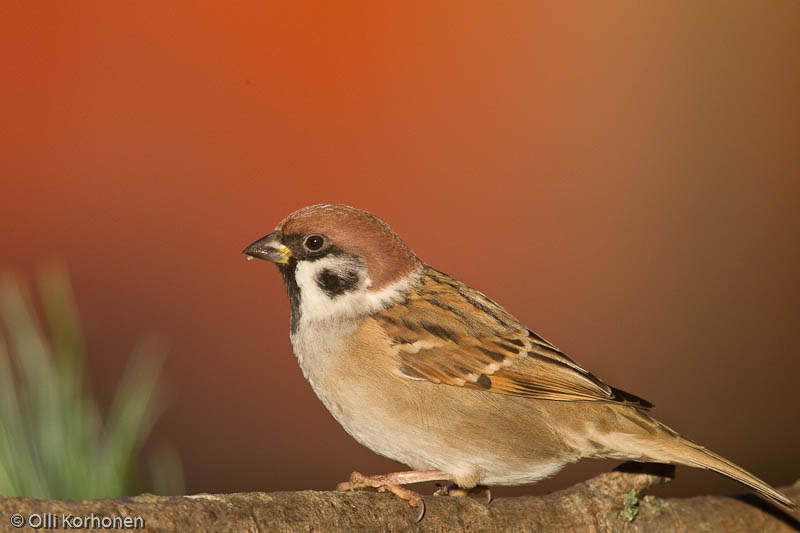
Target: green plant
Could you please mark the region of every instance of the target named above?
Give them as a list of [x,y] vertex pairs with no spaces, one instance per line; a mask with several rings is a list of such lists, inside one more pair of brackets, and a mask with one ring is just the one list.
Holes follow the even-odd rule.
[[634,488],[630,492],[626,493],[623,500],[624,504],[623,508],[620,512],[620,516],[630,522],[634,521],[639,513],[639,502],[638,493]]
[[[88,391],[84,363],[84,346],[69,282],[63,270],[50,270],[39,277],[39,301],[45,328],[40,325],[26,291],[19,283],[6,279],[0,283],[0,495],[81,499],[104,497],[111,498],[134,494],[140,489],[136,469],[142,446],[161,410],[158,394],[160,359],[153,354],[152,349],[140,348],[130,360],[103,424],[97,402]],[[150,490],[163,493],[178,493],[182,491],[182,478],[176,454],[161,452],[152,463]]]

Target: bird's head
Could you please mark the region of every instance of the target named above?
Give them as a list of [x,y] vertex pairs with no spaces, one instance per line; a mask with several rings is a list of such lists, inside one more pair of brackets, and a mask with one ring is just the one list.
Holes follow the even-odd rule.
[[348,206],[335,204],[322,204],[303,208],[291,214],[279,223],[273,232],[251,244],[243,252],[249,256],[270,261],[276,264],[284,278],[292,304],[292,322],[294,331],[301,319],[306,320],[341,318],[370,312],[394,299],[399,288],[406,287],[423,265],[415,255],[384,221],[368,212]]

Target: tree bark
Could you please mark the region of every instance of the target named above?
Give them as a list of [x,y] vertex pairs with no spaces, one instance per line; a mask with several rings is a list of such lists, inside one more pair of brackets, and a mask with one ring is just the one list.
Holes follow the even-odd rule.
[[[306,531],[462,531],[500,532],[517,531],[623,531],[627,532],[696,531],[800,531],[797,512],[788,513],[753,496],[705,496],[679,499],[642,496],[641,491],[672,479],[672,469],[663,465],[635,465],[628,463],[614,470],[550,495],[496,499],[490,504],[480,497],[425,496],[426,514],[417,524],[418,511],[392,495],[372,492],[318,492],[314,491],[212,495],[204,494],[176,497],[143,495],[131,498],[79,501],[0,497],[0,530],[29,531],[40,521],[39,529],[65,529],[64,519],[71,528],[78,520],[107,520],[140,517],[147,531],[204,531],[229,532]],[[800,499],[800,485],[782,489],[795,503]],[[26,522],[22,528],[14,529],[10,523],[14,514]]]

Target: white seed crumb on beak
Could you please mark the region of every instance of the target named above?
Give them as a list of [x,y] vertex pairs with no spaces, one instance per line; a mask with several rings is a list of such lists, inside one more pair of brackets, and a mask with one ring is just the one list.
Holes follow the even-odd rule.
[[255,258],[252,256],[247,256],[246,260],[249,261],[251,261]]

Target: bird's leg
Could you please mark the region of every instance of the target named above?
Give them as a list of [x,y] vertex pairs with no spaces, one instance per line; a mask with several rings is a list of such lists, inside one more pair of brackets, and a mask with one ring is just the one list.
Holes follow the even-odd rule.
[[339,491],[347,491],[368,488],[374,488],[381,492],[388,491],[407,502],[414,507],[420,507],[419,521],[424,513],[424,503],[420,494],[401,485],[442,480],[449,481],[451,476],[439,470],[429,470],[427,471],[412,471],[391,473],[380,475],[366,476],[358,472],[353,472],[348,482],[339,483],[335,489]]

